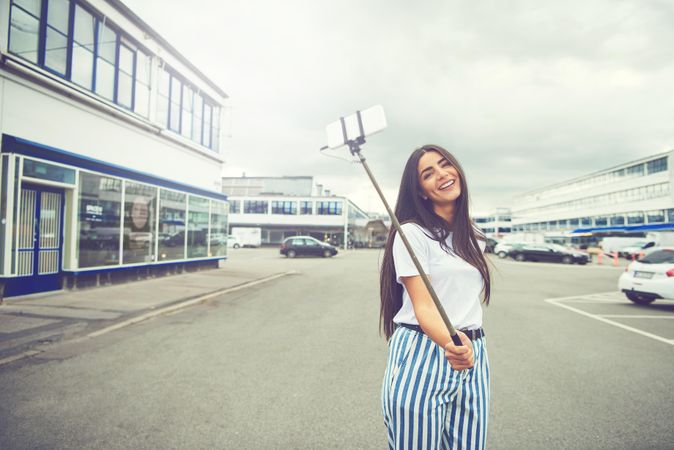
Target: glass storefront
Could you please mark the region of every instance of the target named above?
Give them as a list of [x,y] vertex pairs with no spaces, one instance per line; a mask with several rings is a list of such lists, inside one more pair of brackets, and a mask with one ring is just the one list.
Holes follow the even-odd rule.
[[162,189],[160,196],[159,225],[158,240],[158,256],[160,261],[181,259],[185,258],[185,226],[186,204],[187,195],[182,193]]
[[84,172],[80,172],[79,207],[79,220],[78,259],[80,268],[115,265],[119,264],[120,234],[122,191],[122,184],[121,180]]
[[207,199],[190,195],[189,200],[188,225],[187,244],[187,254],[188,258],[200,257],[204,257],[208,256],[208,246],[209,210],[209,200]]
[[123,264],[150,262],[154,262],[157,188],[151,186],[133,182],[126,182],[124,196],[124,219],[123,242],[123,253],[122,260]]
[[211,201],[211,209],[210,240],[210,252],[209,256],[222,256],[227,254],[227,234],[228,224],[227,205],[220,202]]

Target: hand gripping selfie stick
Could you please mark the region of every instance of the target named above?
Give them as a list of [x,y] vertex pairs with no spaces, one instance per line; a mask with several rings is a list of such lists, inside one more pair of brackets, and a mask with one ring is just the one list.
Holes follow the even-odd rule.
[[460,338],[450,321],[428,277],[424,271],[402,229],[400,224],[385,198],[364,157],[361,152],[360,146],[366,142],[365,137],[382,130],[387,126],[382,106],[377,105],[366,110],[357,112],[347,117],[343,117],[329,125],[326,129],[328,136],[328,145],[320,150],[328,148],[337,148],[347,144],[351,154],[358,157],[384,205],[395,229],[400,236],[436,307],[443,321],[449,332],[453,342],[457,346],[463,346]]

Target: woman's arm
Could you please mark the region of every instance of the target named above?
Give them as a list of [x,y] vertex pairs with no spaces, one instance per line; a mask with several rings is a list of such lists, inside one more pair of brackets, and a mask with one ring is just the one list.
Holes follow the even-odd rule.
[[445,356],[455,370],[461,370],[473,367],[474,363],[474,356],[471,341],[465,334],[457,330],[457,331],[464,346],[455,346],[452,341],[449,333],[436,307],[428,290],[421,276],[415,276],[401,277],[401,280],[410,296],[415,314],[418,321],[425,334],[441,347],[445,349]]

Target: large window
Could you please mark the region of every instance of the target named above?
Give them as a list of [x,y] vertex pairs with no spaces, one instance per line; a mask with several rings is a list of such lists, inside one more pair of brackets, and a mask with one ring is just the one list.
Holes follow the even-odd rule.
[[82,268],[113,265],[119,264],[121,217],[121,198],[122,184],[121,180],[80,171],[79,200],[79,230],[78,267]]
[[268,201],[264,200],[244,200],[244,214],[268,214]]
[[293,215],[297,215],[297,202],[293,201],[272,201],[272,214]]
[[665,211],[663,210],[654,210],[646,212],[649,225],[650,224],[657,223],[661,223],[665,222]]
[[162,121],[167,128],[203,146],[217,151],[219,143],[217,137],[219,133],[220,113],[220,108],[190,85],[175,74],[169,68],[164,68],[160,74],[159,96],[157,108],[158,120]]
[[647,170],[648,174],[651,174],[659,172],[666,171],[667,169],[667,157],[662,157],[655,160],[649,161],[647,163]]
[[91,91],[93,85],[94,50],[95,42],[96,20],[94,16],[77,4],[75,11],[75,18],[73,42],[71,80],[75,83]]
[[12,0],[9,42],[9,51],[87,89],[92,90],[102,97],[147,118],[149,112],[150,70],[149,57],[112,25],[77,2],[69,0]]
[[209,223],[209,200],[204,198],[189,196],[188,228],[187,249],[187,258],[203,257],[207,256],[208,233]]
[[227,231],[228,227],[227,214],[227,205],[223,202],[211,201],[210,232],[210,252],[209,256],[221,256],[227,254]]
[[157,188],[150,186],[127,181],[125,185],[124,208],[124,230],[123,253],[123,264],[154,262],[156,207]]
[[236,214],[240,213],[240,206],[241,202],[238,200],[229,200],[230,209],[230,213]]
[[173,260],[185,258],[185,225],[186,205],[187,195],[182,193],[175,192],[162,189],[160,194],[159,213],[158,248],[158,260]]
[[644,224],[645,222],[644,218],[644,214],[641,212],[635,212],[627,214],[627,224],[629,225],[633,225]]
[[300,204],[300,214],[303,215],[309,215],[313,214],[313,202],[311,201],[301,201]]
[[40,20],[41,16],[41,2],[38,0],[14,0],[11,9],[11,17],[9,43],[9,51],[33,63],[38,63],[39,47]]
[[317,213],[319,215],[342,215],[342,201],[316,201]]

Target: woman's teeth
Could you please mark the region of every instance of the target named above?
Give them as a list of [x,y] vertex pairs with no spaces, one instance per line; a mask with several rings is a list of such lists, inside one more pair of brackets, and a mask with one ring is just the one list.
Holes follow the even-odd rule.
[[454,184],[454,180],[451,180],[443,184],[439,187],[439,190],[444,190],[448,188]]

